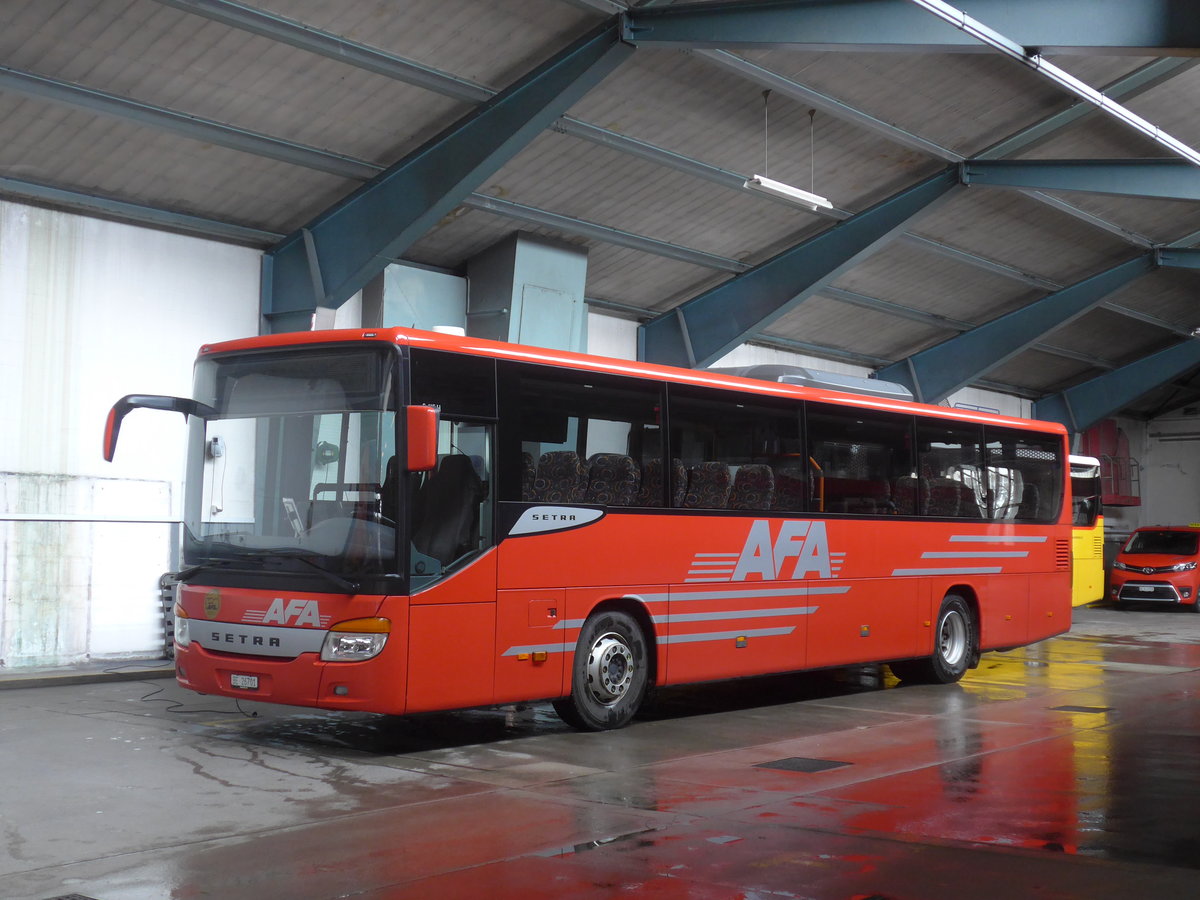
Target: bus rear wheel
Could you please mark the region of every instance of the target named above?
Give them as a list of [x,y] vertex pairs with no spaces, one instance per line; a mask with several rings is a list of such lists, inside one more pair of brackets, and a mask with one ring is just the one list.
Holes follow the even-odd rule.
[[556,713],[568,724],[580,730],[597,731],[620,728],[632,720],[643,700],[648,686],[649,665],[646,639],[638,623],[628,614],[616,610],[597,613],[586,619],[573,655],[571,695],[553,702]]
[[955,594],[948,594],[943,600],[938,614],[933,653],[929,658],[898,661],[888,665],[900,681],[949,684],[959,681],[969,668],[977,647],[977,633],[972,612],[964,598]]

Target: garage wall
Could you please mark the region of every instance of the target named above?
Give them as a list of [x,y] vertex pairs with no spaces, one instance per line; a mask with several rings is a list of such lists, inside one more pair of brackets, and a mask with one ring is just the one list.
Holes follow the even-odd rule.
[[137,410],[125,422],[115,463],[103,462],[100,440],[111,403],[128,392],[189,395],[192,361],[200,343],[258,333],[259,251],[0,201],[0,427],[5,439],[0,442],[0,667],[63,665],[88,660],[158,655],[162,642],[157,578],[172,567],[181,505],[184,428],[182,417]]

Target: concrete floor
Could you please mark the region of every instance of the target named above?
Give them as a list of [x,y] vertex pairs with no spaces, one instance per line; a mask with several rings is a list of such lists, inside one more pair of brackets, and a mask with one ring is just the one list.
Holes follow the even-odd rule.
[[190,695],[166,679],[123,669],[125,679],[76,684],[5,677],[0,694],[0,899],[129,900],[508,897],[801,898],[924,900],[975,898],[1197,898],[1200,884],[1200,615],[1164,610],[1083,609],[1071,634],[1011,653],[990,655],[959,686],[902,686],[872,670],[771,678],[666,692],[648,717],[619,732],[579,735],[562,726],[545,705],[400,719],[313,712]]

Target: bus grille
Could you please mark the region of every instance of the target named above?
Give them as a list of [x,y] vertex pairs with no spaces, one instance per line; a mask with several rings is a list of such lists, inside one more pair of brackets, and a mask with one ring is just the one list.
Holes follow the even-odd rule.
[[1093,546],[1094,552],[1097,558],[1103,558],[1104,541],[1102,536],[1097,534],[1093,538]]
[[1056,568],[1060,570],[1069,569],[1071,564],[1071,549],[1069,540],[1061,539],[1057,539],[1055,543],[1055,556]]

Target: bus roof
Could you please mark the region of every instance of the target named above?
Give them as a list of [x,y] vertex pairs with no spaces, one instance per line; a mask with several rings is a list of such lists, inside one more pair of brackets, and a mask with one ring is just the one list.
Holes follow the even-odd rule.
[[588,371],[653,379],[676,383],[738,390],[764,395],[813,400],[871,409],[913,413],[960,421],[1029,428],[1050,433],[1065,434],[1066,428],[1060,423],[1011,417],[984,412],[874,397],[832,390],[762,380],[698,369],[689,369],[574,352],[408,328],[394,327],[377,329],[361,328],[287,333],[245,338],[203,345],[198,352],[201,358],[220,354],[316,345],[374,342],[431,349]]

